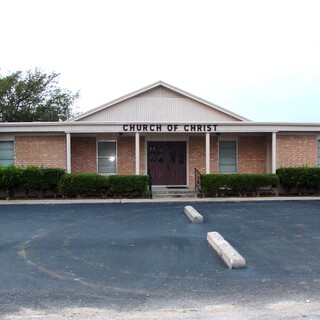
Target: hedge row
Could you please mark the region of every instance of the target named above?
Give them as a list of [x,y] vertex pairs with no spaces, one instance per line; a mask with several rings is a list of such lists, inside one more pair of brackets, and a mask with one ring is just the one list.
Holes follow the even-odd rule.
[[[9,198],[13,196],[16,191],[24,192],[25,196],[36,195],[41,198],[49,191],[56,197],[58,193],[65,197],[101,196],[104,197],[149,197],[149,176],[145,175],[115,175],[106,177],[96,174],[65,174],[64,169],[52,168],[46,168],[31,166],[25,169],[13,166],[5,167],[0,167],[0,190],[5,197]],[[318,193],[320,190],[320,168],[300,167],[294,168],[281,168],[277,170],[277,174],[208,174],[202,175],[201,180],[202,191],[204,196],[238,195],[259,195],[263,187],[275,191],[280,182],[288,194],[293,191],[298,193],[307,192]]]
[[150,177],[147,175],[114,175],[108,177],[107,181],[108,191],[109,196],[117,197],[121,196],[122,197],[127,197],[131,198],[136,197],[150,197],[149,190],[149,183]]
[[35,193],[39,197],[43,197],[45,193],[50,190],[55,196],[57,193],[57,187],[59,182],[61,178],[65,173],[64,169],[54,168],[44,168],[32,166],[28,167],[25,169],[13,166],[7,167],[0,167],[0,189],[4,190],[6,198],[13,196],[15,190],[25,191],[24,192],[26,196],[31,193]]
[[70,198],[75,196],[79,198],[85,196],[89,196],[93,195],[98,196],[103,196],[106,192],[107,185],[107,181],[106,177],[97,174],[91,173],[85,174],[65,174],[61,179],[58,184],[58,189],[64,197],[68,197]]
[[27,197],[36,195],[40,198],[44,197],[46,192],[49,192],[55,196],[59,194],[65,197],[101,196],[104,197],[125,197],[129,198],[138,197],[145,197],[149,196],[149,176],[145,175],[118,175],[105,177],[100,175],[91,173],[85,174],[65,174],[64,169],[54,168],[46,168],[31,166],[24,169],[15,166],[3,167],[0,166],[0,196],[9,198],[19,193]]
[[58,185],[58,188],[62,195],[68,197],[98,196],[107,197],[117,197],[115,198],[124,197],[128,198],[143,197],[149,197],[149,176],[145,175],[116,175],[107,177],[96,174],[66,174],[61,179]]
[[304,192],[309,193],[318,193],[320,190],[320,168],[316,167],[291,167],[289,168],[279,168],[276,172],[279,177],[280,182],[287,194],[291,192],[296,193],[300,193]]
[[261,191],[261,188],[270,188],[274,193],[279,183],[279,179],[277,175],[273,174],[206,174],[201,176],[201,186],[203,195],[209,197],[215,196],[232,195],[238,195],[242,196],[251,195],[259,195]]

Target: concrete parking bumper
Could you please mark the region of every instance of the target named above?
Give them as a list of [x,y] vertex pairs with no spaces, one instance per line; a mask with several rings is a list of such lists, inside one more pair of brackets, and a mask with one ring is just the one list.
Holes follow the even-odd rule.
[[207,239],[210,245],[216,250],[219,255],[228,266],[229,268],[234,269],[242,268],[246,267],[246,263],[244,258],[231,246],[229,242],[228,242],[217,232],[210,232],[208,233],[207,234]]
[[191,206],[187,206],[184,208],[184,212],[189,219],[194,223],[203,223],[203,216],[196,210]]

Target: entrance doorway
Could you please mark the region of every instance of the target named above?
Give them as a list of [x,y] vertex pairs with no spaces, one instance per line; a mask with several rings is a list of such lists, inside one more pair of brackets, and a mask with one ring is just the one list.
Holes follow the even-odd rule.
[[147,147],[148,149],[147,159],[148,165],[148,170],[152,177],[152,185],[158,185],[184,186],[187,184],[186,173],[187,168],[186,161],[186,141],[153,141],[148,143]]

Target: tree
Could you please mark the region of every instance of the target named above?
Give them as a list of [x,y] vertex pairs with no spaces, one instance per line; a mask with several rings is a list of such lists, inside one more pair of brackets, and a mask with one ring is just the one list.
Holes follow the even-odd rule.
[[6,76],[0,75],[0,122],[20,122],[43,121],[58,121],[59,115],[63,115],[66,120],[76,114],[72,108],[74,103],[79,97],[79,92],[73,93],[67,89],[63,89],[58,86],[58,80],[59,74],[55,73],[47,74],[36,68],[33,72],[30,70],[25,73],[21,71],[14,72]]

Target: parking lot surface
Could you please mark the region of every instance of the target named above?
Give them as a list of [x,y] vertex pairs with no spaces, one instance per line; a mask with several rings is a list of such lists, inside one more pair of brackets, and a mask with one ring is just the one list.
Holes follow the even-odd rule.
[[[101,319],[106,317],[118,319],[156,319],[161,318],[180,319],[245,319],[258,317],[268,319],[299,319],[305,317],[312,319],[320,319],[320,201],[277,201],[271,202],[157,203],[34,205],[18,205],[0,206],[0,316],[4,319],[50,319],[68,317],[73,312],[73,318],[90,318]],[[246,259],[247,265],[246,269],[229,270],[213,249],[207,244],[206,233],[217,230]],[[184,214],[183,209],[185,205],[191,205],[204,216],[205,224],[192,224]],[[63,314],[56,315],[59,309]]]

